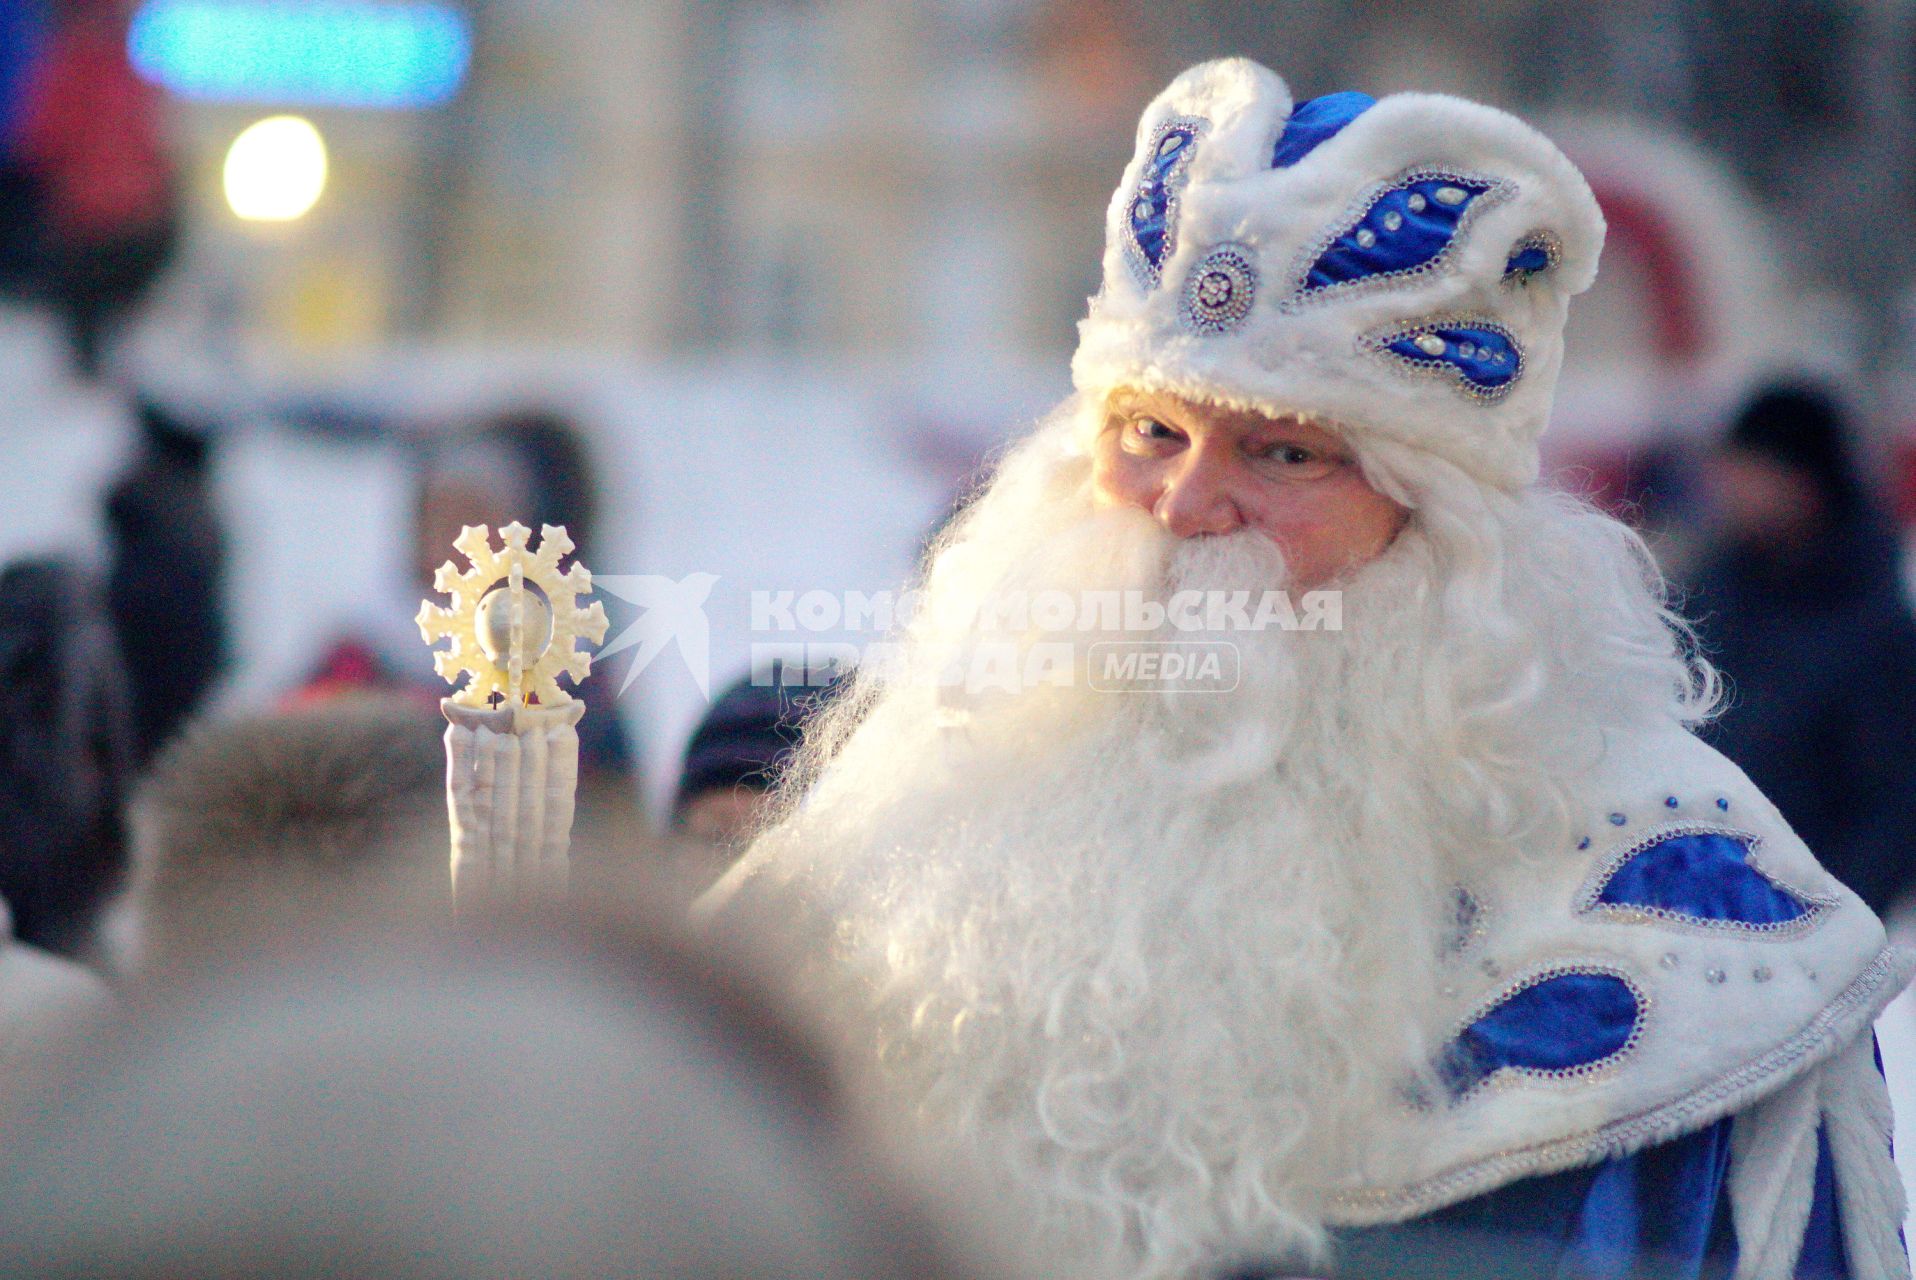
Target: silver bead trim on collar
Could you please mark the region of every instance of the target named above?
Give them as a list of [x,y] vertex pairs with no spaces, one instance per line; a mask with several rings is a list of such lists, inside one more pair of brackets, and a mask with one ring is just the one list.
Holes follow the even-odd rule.
[[1866,1009],[1896,973],[1895,948],[1887,947],[1796,1035],[1750,1062],[1674,1100],[1580,1133],[1499,1152],[1457,1166],[1423,1181],[1392,1187],[1335,1192],[1326,1221],[1331,1225],[1358,1226],[1412,1219],[1522,1177],[1552,1172],[1625,1154],[1704,1126],[1744,1102],[1773,1077],[1827,1058],[1840,1047],[1835,1028],[1860,1009]]
[[1195,263],[1188,274],[1179,304],[1179,319],[1186,329],[1204,335],[1219,335],[1237,329],[1250,313],[1255,297],[1258,279],[1253,251],[1246,246],[1229,244],[1213,248]]
[[[1329,298],[1354,296],[1382,289],[1400,288],[1424,276],[1452,269],[1473,224],[1487,210],[1512,199],[1519,189],[1512,180],[1420,165],[1366,189],[1326,231],[1302,248],[1288,277],[1289,285],[1278,309],[1288,313]],[[1340,239],[1364,223],[1374,205],[1392,191],[1418,181],[1446,180],[1484,186],[1484,190],[1464,208],[1451,238],[1432,259],[1414,266],[1321,287],[1310,288],[1310,271],[1320,258]],[[1428,206],[1415,192],[1405,202],[1414,213]],[[1468,195],[1460,186],[1440,189],[1456,191],[1460,197]]]
[[[1434,315],[1412,325],[1396,325],[1362,334],[1356,339],[1359,350],[1382,357],[1400,370],[1414,376],[1445,381],[1462,394],[1481,403],[1494,404],[1507,396],[1521,381],[1525,363],[1524,352],[1514,333],[1506,326],[1480,314]],[[1460,327],[1474,328],[1499,333],[1509,344],[1516,363],[1510,380],[1497,387],[1485,388],[1471,382],[1459,368],[1440,359],[1446,349],[1439,330]],[[1429,361],[1410,358],[1392,348],[1390,344],[1409,337],[1419,349],[1432,355]]]
[[[1656,827],[1625,846],[1601,857],[1573,900],[1573,911],[1621,924],[1649,924],[1702,935],[1730,934],[1768,940],[1795,938],[1816,929],[1839,900],[1833,896],[1812,894],[1787,883],[1767,869],[1761,860],[1762,837],[1750,832],[1710,823],[1680,823]],[[1597,899],[1611,878],[1632,858],[1665,839],[1691,835],[1721,835],[1747,843],[1746,866],[1805,905],[1805,913],[1794,920],[1768,923],[1702,919],[1657,907],[1601,903]]]
[[1174,131],[1188,129],[1193,133],[1191,139],[1162,179],[1165,196],[1164,237],[1159,263],[1154,264],[1137,239],[1132,224],[1130,211],[1142,194],[1143,165],[1139,177],[1131,185],[1121,218],[1125,257],[1142,287],[1148,291],[1156,288],[1161,280],[1162,266],[1170,262],[1176,252],[1178,215],[1190,164],[1209,127],[1210,121],[1198,116],[1173,116],[1158,124],[1142,154],[1145,166],[1156,156],[1166,137]]

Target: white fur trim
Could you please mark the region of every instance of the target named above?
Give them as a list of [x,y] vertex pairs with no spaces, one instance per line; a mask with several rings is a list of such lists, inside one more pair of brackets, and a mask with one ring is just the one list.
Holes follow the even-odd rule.
[[1910,1280],[1909,1262],[1898,1230],[1906,1210],[1904,1187],[1891,1154],[1891,1114],[1887,1086],[1874,1064],[1873,1039],[1865,1030],[1829,1060],[1735,1117],[1730,1186],[1739,1257],[1735,1280],[1789,1280],[1795,1273],[1814,1196],[1819,1126],[1826,1129],[1832,1159],[1838,1212],[1850,1275],[1878,1280]]
[[1872,1038],[1865,1033],[1825,1067],[1823,1114],[1834,1164],[1844,1243],[1851,1274],[1893,1280],[1910,1280],[1909,1259],[1899,1232],[1907,1207],[1904,1187],[1891,1152],[1893,1120],[1887,1084],[1875,1065]]
[[1737,1280],[1789,1280],[1798,1259],[1812,1203],[1818,1152],[1819,1097],[1826,1067],[1805,1073],[1737,1116],[1733,1125],[1729,1191],[1738,1247]]
[[[1513,490],[1537,477],[1537,439],[1547,422],[1561,355],[1567,299],[1593,281],[1604,232],[1601,214],[1577,170],[1548,139],[1505,112],[1446,96],[1400,93],[1383,99],[1292,167],[1272,169],[1270,157],[1293,106],[1282,80],[1256,64],[1234,59],[1192,67],[1151,104],[1140,123],[1138,149],[1109,205],[1103,286],[1084,321],[1072,371],[1078,389],[1098,394],[1128,384],[1252,407],[1268,413],[1310,412],[1439,454],[1486,483]],[[1480,175],[1509,185],[1506,199],[1479,198],[1441,268],[1289,307],[1287,301],[1318,245],[1362,208],[1369,191],[1409,171],[1427,168]],[[1413,373],[1359,345],[1366,334],[1439,316],[1480,316],[1510,329],[1523,350],[1523,375],[1494,403],[1473,398],[1445,379]],[[1139,280],[1126,257],[1126,220],[1156,127],[1180,115],[1207,121],[1184,170],[1175,213],[1174,243],[1153,286]],[[1253,257],[1260,280],[1249,316],[1231,333],[1196,333],[1179,318],[1186,275],[1206,252],[1229,242]],[[1521,287],[1504,280],[1505,265],[1514,245],[1536,232],[1550,232],[1563,247],[1560,263]]]

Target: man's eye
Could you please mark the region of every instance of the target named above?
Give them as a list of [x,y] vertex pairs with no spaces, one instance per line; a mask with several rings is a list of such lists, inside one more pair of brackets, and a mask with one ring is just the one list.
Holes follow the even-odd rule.
[[1154,418],[1140,416],[1130,419],[1124,424],[1122,445],[1127,451],[1141,455],[1160,456],[1174,449],[1184,437],[1182,432]]
[[1325,477],[1337,469],[1338,459],[1334,454],[1307,446],[1288,442],[1269,444],[1257,457],[1269,466],[1273,473],[1287,480],[1313,480]]

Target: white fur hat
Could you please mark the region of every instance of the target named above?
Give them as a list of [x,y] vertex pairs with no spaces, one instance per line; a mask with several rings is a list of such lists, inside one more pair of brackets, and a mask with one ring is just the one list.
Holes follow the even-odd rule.
[[1203,63],[1184,72],[1148,107],[1140,121],[1136,152],[1109,207],[1103,286],[1082,323],[1072,374],[1081,392],[1133,386],[1277,414],[1305,412],[1430,451],[1499,489],[1518,489],[1538,476],[1537,440],[1547,420],[1561,359],[1567,301],[1592,283],[1604,235],[1603,216],[1580,173],[1549,139],[1503,111],[1447,96],[1334,94],[1295,106],[1283,80],[1249,59]]

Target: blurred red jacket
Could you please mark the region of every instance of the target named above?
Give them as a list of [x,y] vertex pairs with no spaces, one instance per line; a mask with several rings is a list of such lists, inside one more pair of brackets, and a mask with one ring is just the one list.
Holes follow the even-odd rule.
[[128,57],[123,24],[99,17],[81,18],[51,36],[28,79],[16,155],[42,182],[45,216],[55,237],[70,242],[109,241],[165,220],[171,204],[172,173],[161,135],[159,90],[139,78]]

